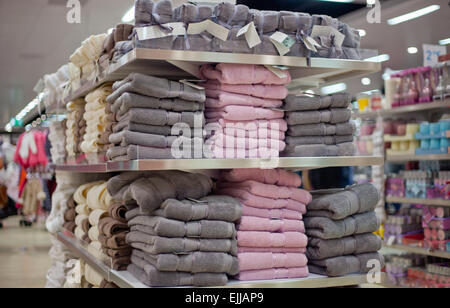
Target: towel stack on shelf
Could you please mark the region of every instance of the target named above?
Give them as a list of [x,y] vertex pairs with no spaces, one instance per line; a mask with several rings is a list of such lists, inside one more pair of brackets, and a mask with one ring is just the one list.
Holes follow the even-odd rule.
[[86,122],[83,118],[86,103],[84,99],[78,99],[67,104],[67,110],[68,110],[66,126],[66,149],[68,157],[74,157],[81,153],[80,145],[83,139],[83,136],[86,130]]
[[[114,125],[113,132],[109,137],[109,141],[116,146],[108,150],[107,156],[110,160],[117,161],[123,160],[148,159],[182,158],[176,155],[182,154],[184,158],[202,158],[204,117],[203,113],[205,98],[205,92],[181,83],[136,73],[132,73],[124,80],[114,83],[113,88],[114,92],[107,98],[111,111],[115,114],[117,123]],[[173,153],[172,148],[177,149],[179,153]],[[198,153],[194,153],[194,149],[198,149]]]
[[286,70],[281,78],[264,66],[222,63],[215,66],[205,65],[201,67],[201,74],[207,82],[201,85],[206,88],[207,100],[205,114],[208,123],[207,127],[209,138],[206,142],[205,156],[215,158],[243,158],[278,157],[280,151],[284,150],[284,133],[287,128],[283,111],[278,109],[282,106],[282,99],[287,96],[287,90],[284,86],[291,81],[290,73]]
[[308,276],[307,259],[305,255],[307,240],[302,215],[306,213],[306,206],[313,199],[307,191],[298,188],[301,184],[301,179],[297,174],[279,169],[271,170],[249,169],[237,169],[223,172],[219,181],[217,193],[236,197],[243,205],[243,215],[237,226],[238,251],[239,267],[240,271],[237,277],[240,280],[255,280],[289,278],[299,278]]
[[50,124],[49,133],[48,137],[50,141],[51,145],[50,154],[51,152],[51,159],[53,163],[58,164],[64,164],[66,159],[66,139],[65,135],[67,119],[62,121],[52,121]]
[[284,105],[288,127],[284,156],[303,157],[332,156],[351,156],[355,155],[356,149],[353,140],[353,134],[355,130],[354,124],[350,122],[351,112],[348,108],[350,101],[350,96],[346,93],[340,93],[327,96],[295,95],[289,95],[286,99]]
[[308,211],[304,220],[307,234],[309,238],[307,253],[310,272],[323,275],[334,276],[342,276],[354,273],[365,273],[374,267],[374,262],[378,262],[381,270],[384,265],[384,258],[377,252],[381,247],[382,243],[380,238],[372,233],[378,230],[380,223],[374,211],[379,199],[379,193],[371,182],[342,189],[319,191],[313,193],[313,200],[308,207]]
[[44,102],[46,108],[46,112],[51,112],[59,111],[60,107],[65,107],[61,103],[65,89],[70,78],[69,73],[69,67],[66,63],[65,65],[61,66],[56,73],[44,75],[44,79],[45,89],[43,93],[46,93],[45,97]]
[[85,111],[83,118],[86,124],[85,133],[80,147],[83,153],[101,153],[107,151],[109,143],[109,136],[112,131],[113,119],[112,115],[107,113],[106,97],[112,93],[112,85],[107,83],[87,95],[85,99],[86,100]]

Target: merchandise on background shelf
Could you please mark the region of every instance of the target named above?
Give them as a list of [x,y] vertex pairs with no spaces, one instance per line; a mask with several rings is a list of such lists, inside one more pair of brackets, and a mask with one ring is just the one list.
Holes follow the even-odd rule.
[[420,141],[416,139],[416,135],[419,131],[420,125],[415,123],[405,123],[401,121],[386,121],[383,123],[384,129],[384,138],[386,150],[387,155],[415,155],[417,150],[420,145]]
[[422,223],[424,230],[424,237],[425,237],[423,245],[426,248],[438,250],[443,251],[447,251],[447,245],[450,241],[450,213],[449,208],[439,207],[424,207]]
[[74,159],[78,155],[82,153],[80,146],[83,140],[83,137],[86,132],[86,122],[83,117],[85,111],[85,107],[86,101],[83,99],[78,99],[67,104],[67,110],[66,133],[66,143],[67,159]]
[[450,138],[447,137],[450,130],[450,120],[446,119],[435,123],[424,122],[420,124],[420,130],[415,135],[416,139],[420,140],[420,147],[416,151],[416,155],[447,154],[449,153],[450,142]]
[[393,243],[404,245],[420,243],[423,239],[423,229],[421,224],[422,220],[423,210],[421,206],[411,205],[402,205],[400,209],[394,214],[388,215],[384,227],[384,241],[391,243],[393,236],[395,239]]

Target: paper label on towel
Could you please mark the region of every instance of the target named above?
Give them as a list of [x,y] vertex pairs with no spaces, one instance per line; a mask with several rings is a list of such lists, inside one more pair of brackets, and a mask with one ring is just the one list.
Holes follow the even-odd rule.
[[185,199],[196,203],[207,203],[207,201],[196,200],[196,199],[191,198],[187,198]]
[[308,36],[304,39],[305,45],[308,49],[312,51],[317,52],[316,46],[317,47],[321,47],[321,45],[315,40],[312,37]]
[[255,27],[254,22],[251,22],[239,30],[236,36],[239,37],[244,34],[249,47],[252,48],[260,44],[261,44],[261,40],[257,32]]
[[159,26],[137,27],[135,28],[138,36],[138,40],[144,40],[160,38],[171,36],[177,36],[181,35],[182,36],[186,34],[186,29],[183,23],[178,22],[174,23],[169,23],[162,25],[173,30],[166,31]]
[[388,238],[387,245],[392,246],[394,243],[396,238],[394,237],[396,236],[391,236]]
[[330,37],[332,34],[334,37],[334,43],[336,47],[341,47],[345,38],[345,35],[341,33],[336,29],[332,27],[328,26],[316,26],[318,25],[314,26],[312,30],[311,37],[315,37],[320,36]]
[[204,90],[205,88],[195,84],[187,80],[180,80],[179,82],[189,86],[196,89],[200,90]]
[[226,41],[228,39],[229,31],[228,29],[218,24],[213,22],[210,20],[206,20],[198,23],[193,23],[189,24],[187,31],[187,34],[194,35],[200,34],[205,31],[218,38],[222,40],[222,41]]
[[295,44],[295,40],[294,40],[284,33],[277,31],[279,32],[275,32],[270,38],[271,42],[274,44],[278,51],[281,56],[285,55],[289,52],[291,47]]
[[286,78],[288,76],[286,72],[285,73],[285,69],[281,69],[274,66],[268,65],[266,65],[264,66],[278,77],[281,78]]

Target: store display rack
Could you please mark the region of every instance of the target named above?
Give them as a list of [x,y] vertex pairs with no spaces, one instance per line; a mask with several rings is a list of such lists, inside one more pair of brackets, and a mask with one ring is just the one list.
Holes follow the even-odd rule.
[[144,48],[136,48],[122,57],[115,63],[110,65],[107,70],[94,80],[86,82],[78,89],[70,93],[65,99],[66,103],[77,98],[83,97],[91,91],[105,82],[123,79],[132,72],[143,73],[154,76],[172,79],[190,79],[194,78],[201,79],[199,69],[202,64],[222,62],[223,63],[253,64],[288,67],[293,80],[288,87],[292,90],[302,90],[337,81],[346,78],[354,77],[379,71],[381,67],[380,63],[364,61],[321,58],[313,58],[265,55],[228,53],[148,49]]
[[375,119],[378,117],[386,118],[386,119],[399,117],[404,116],[418,115],[422,115],[425,113],[436,113],[434,112],[443,113],[450,113],[450,98],[442,100],[438,100],[431,103],[425,103],[406,106],[399,107],[390,109],[381,109],[376,111],[356,113],[354,116],[358,118],[367,119]]
[[389,203],[393,203],[412,204],[420,204],[432,206],[446,207],[450,207],[450,200],[436,199],[431,199],[411,198],[395,197],[391,196],[387,196],[385,200]]
[[387,248],[393,249],[400,250],[412,253],[424,255],[436,257],[447,259],[450,259],[450,252],[435,250],[419,247],[408,245],[395,245],[397,244],[390,245],[384,244],[384,247]]
[[[324,288],[342,286],[349,286],[363,284],[367,283],[367,279],[366,275],[352,275],[341,277],[328,277],[314,274],[310,274],[308,278],[294,279],[262,280],[263,281],[230,281],[224,288]],[[111,269],[105,264],[99,261],[87,251],[75,237],[67,233],[59,232],[57,235],[58,240],[62,242],[73,254],[82,259],[102,276],[106,280],[113,283],[122,288],[148,288],[126,271],[116,271]],[[384,281],[384,275],[381,280]]]

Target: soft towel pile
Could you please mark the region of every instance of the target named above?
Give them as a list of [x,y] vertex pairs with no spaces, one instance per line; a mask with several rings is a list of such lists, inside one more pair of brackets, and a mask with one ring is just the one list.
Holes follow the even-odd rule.
[[83,117],[86,103],[84,99],[78,99],[74,101],[67,104],[67,110],[68,110],[66,126],[66,149],[68,157],[74,157],[81,153],[81,142],[83,141],[83,137],[86,131],[86,122]]
[[206,106],[205,115],[207,119],[209,138],[206,142],[205,151],[205,156],[212,158],[258,158],[279,157],[279,152],[285,149],[284,136],[287,126],[283,119],[284,115],[283,111],[276,109],[282,107],[282,101],[287,95],[287,90],[284,86],[289,83],[291,79],[289,72],[285,72],[285,77],[279,77],[264,66],[222,63],[215,66],[205,65],[201,67],[201,74],[207,82],[201,85],[206,88]]
[[301,184],[301,179],[297,174],[284,170],[236,169],[222,173],[218,186],[218,193],[235,197],[242,203],[243,215],[237,226],[239,273],[237,280],[255,280],[289,278],[299,278],[308,276],[307,259],[305,255],[307,240],[302,215],[306,213],[306,206],[313,199],[307,191],[298,188]]
[[113,86],[114,92],[108,96],[107,101],[111,112],[115,114],[116,122],[108,139],[114,146],[107,153],[108,159],[115,161],[143,159],[186,158],[202,158],[204,117],[203,113],[205,97],[204,91],[196,89],[182,83],[136,73],[132,73],[126,79],[116,82]]
[[49,133],[48,137],[51,144],[51,150],[50,148],[51,158],[52,162],[56,164],[64,164],[66,159],[66,136],[65,138],[66,124],[67,120],[66,119],[62,121],[52,121],[50,124]]
[[331,156],[352,156],[356,153],[356,148],[353,142],[353,134],[355,130],[354,124],[350,122],[351,112],[348,108],[351,99],[347,93],[340,93],[327,96],[290,95],[286,98],[283,109],[286,111],[286,119],[288,126],[286,141],[287,146],[283,156],[304,157]]
[[306,232],[309,237],[307,252],[310,272],[331,276],[342,276],[353,273],[364,273],[370,271],[368,260],[377,260],[380,264],[381,269],[384,265],[384,258],[377,252],[381,247],[382,241],[378,236],[373,234],[380,226],[380,221],[376,216],[374,210],[379,200],[379,194],[374,185],[369,182],[344,189],[319,191],[313,194],[313,200],[310,204],[305,219]]

